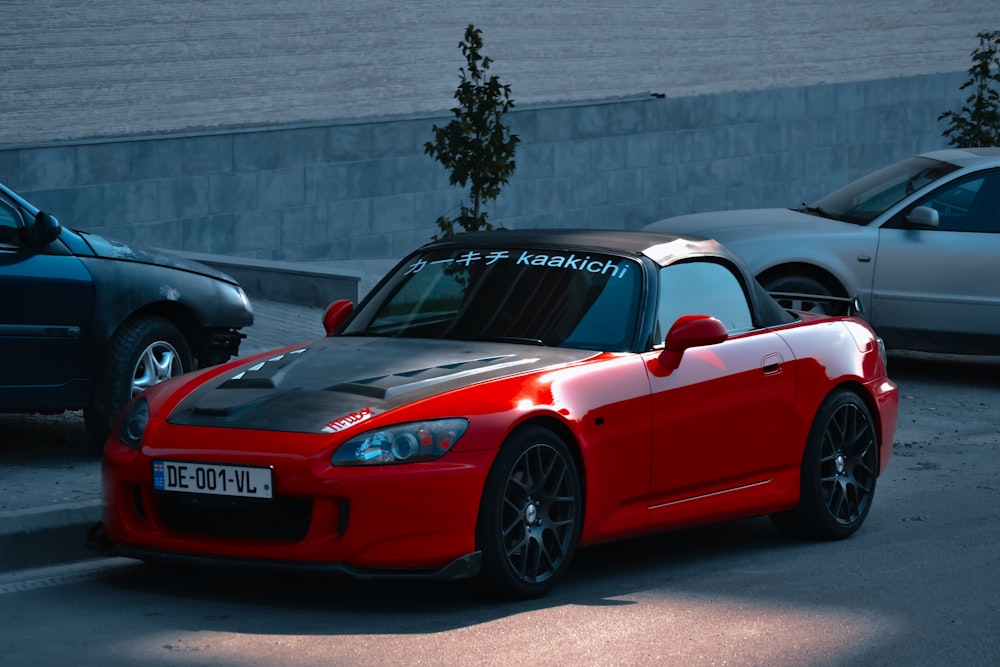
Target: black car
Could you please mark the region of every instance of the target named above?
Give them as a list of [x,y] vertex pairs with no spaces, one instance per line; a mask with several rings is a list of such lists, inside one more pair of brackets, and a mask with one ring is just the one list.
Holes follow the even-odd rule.
[[139,248],[93,234],[71,230],[0,183],[0,412],[55,413],[83,408],[87,431],[96,444],[102,445],[118,412],[134,395],[157,382],[188,371],[220,363],[237,354],[243,335],[239,330],[253,323],[253,311],[244,290],[230,277],[207,266],[165,253]]

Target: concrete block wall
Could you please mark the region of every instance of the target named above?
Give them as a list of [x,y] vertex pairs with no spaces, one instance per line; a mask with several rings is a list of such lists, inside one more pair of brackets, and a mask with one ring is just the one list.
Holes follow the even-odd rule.
[[0,144],[121,136],[436,113],[450,108],[463,58],[457,46],[470,22],[483,31],[484,51],[494,62],[490,71],[511,87],[518,105],[585,102],[656,91],[669,98],[856,81],[881,81],[909,76],[966,70],[979,31],[997,29],[997,0],[711,0],[600,0],[596,1],[478,0],[337,0],[246,0],[223,2],[192,0],[38,0],[5,4],[0,65]]
[[[0,150],[0,179],[35,203],[57,215],[66,225],[152,246],[265,260],[302,261],[398,258],[436,234],[435,218],[455,214],[466,193],[449,186],[446,171],[422,151],[434,125],[448,122],[448,117],[412,116],[376,120],[17,146]],[[912,153],[946,147],[938,114],[961,106],[964,72],[672,98],[641,96],[558,105],[516,107],[506,118],[520,138],[515,175],[489,211],[492,223],[511,228],[552,226],[635,229],[663,217],[704,210],[767,206],[792,206],[818,197],[853,178]]]

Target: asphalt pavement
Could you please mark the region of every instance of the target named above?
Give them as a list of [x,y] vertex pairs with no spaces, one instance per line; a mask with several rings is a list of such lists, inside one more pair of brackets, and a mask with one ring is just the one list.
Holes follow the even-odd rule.
[[[0,415],[0,572],[92,558],[97,556],[86,548],[86,534],[100,519],[100,459],[95,446],[87,438],[81,412],[69,412],[58,415]],[[287,345],[310,341],[323,336],[322,309],[271,301],[253,300],[255,320],[240,348],[240,356],[246,356]]]

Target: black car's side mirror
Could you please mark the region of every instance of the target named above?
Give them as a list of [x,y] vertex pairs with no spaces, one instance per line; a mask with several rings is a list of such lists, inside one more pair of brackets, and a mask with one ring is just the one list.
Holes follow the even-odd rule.
[[44,211],[39,211],[29,229],[29,238],[32,245],[36,247],[42,247],[51,244],[59,235],[61,227],[56,218],[50,214]]

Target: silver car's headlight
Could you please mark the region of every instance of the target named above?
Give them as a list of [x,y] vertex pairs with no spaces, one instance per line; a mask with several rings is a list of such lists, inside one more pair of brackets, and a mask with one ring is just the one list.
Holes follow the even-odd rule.
[[335,451],[331,458],[331,464],[338,466],[397,464],[433,460],[448,452],[464,433],[469,421],[460,417],[428,421],[400,424],[366,432],[348,440]]

